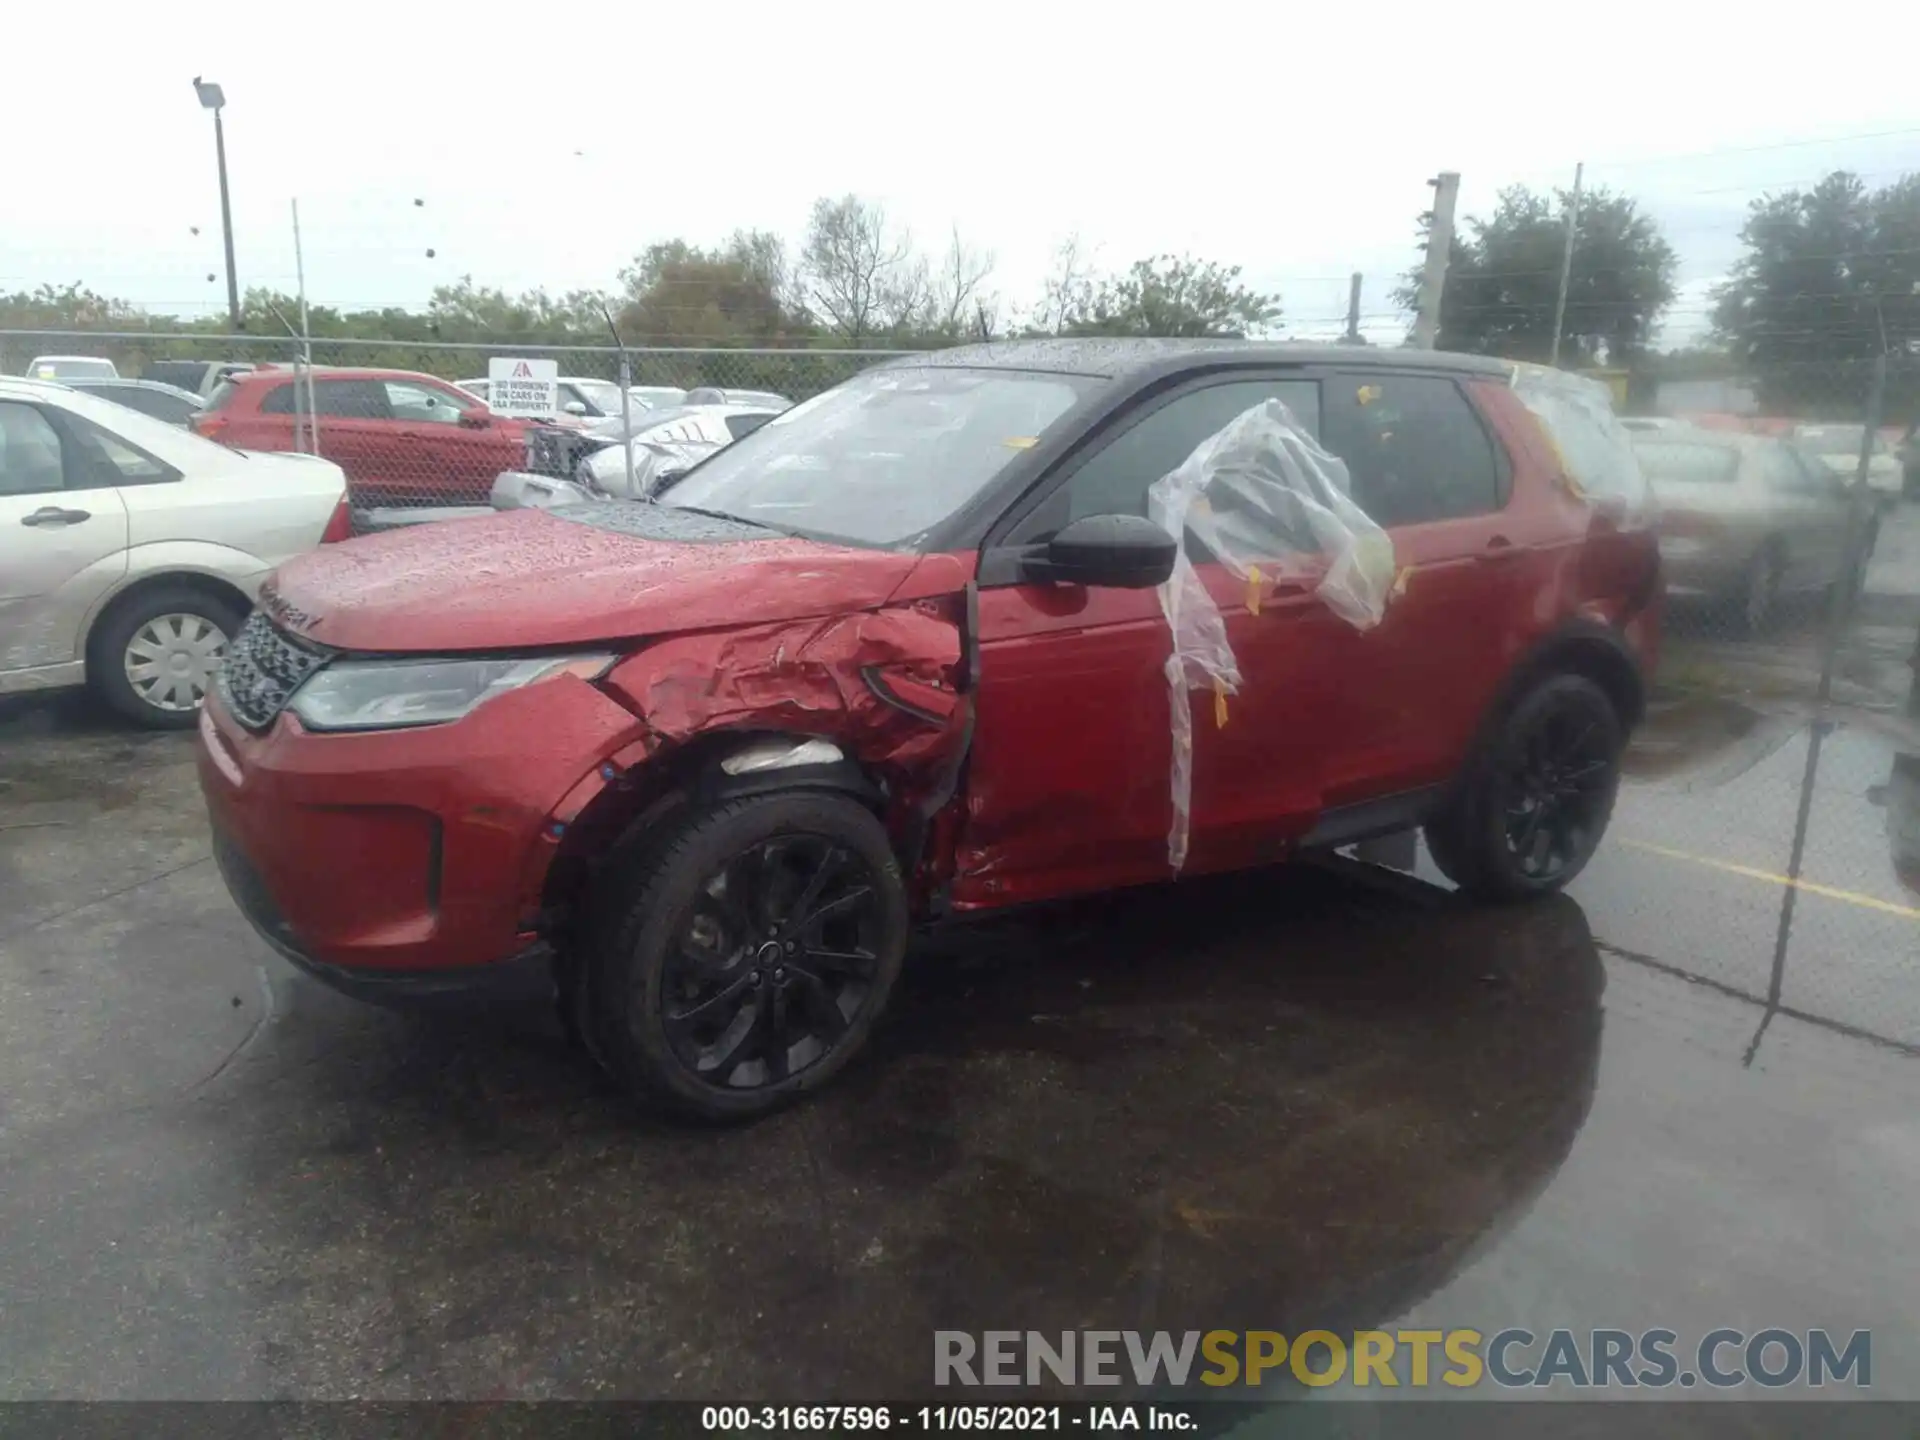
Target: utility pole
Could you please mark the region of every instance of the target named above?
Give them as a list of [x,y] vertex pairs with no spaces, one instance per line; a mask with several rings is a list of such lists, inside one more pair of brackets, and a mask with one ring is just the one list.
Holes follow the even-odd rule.
[[1363,280],[1362,272],[1354,272],[1351,277],[1346,331],[1343,342],[1350,344],[1363,344],[1359,328],[1361,296]]
[[[307,435],[310,453],[319,455],[317,405],[307,299],[304,281],[303,252],[297,198],[290,201],[298,288],[301,352],[305,373],[307,412]],[[296,397],[298,392],[299,379],[296,375]]]
[[1440,310],[1454,227],[1454,218],[1460,175],[1456,172],[1443,172],[1430,182],[1435,194],[1418,306],[1411,343],[1417,348],[1430,349],[1434,347],[1440,327]]
[[202,108],[213,111],[229,305],[230,327],[236,331],[242,328],[235,262],[234,241],[222,118],[224,95],[221,85],[195,77],[193,83]]
[[1567,213],[1550,348],[1549,365],[1558,366],[1561,346],[1572,259],[1581,207],[1584,162],[1576,164],[1576,171],[1570,207]]

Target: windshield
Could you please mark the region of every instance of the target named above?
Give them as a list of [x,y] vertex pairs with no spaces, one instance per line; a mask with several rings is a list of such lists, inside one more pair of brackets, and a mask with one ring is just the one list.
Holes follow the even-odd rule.
[[926,367],[872,371],[784,412],[689,473],[660,503],[723,513],[779,528],[883,547],[910,543],[980,493],[1018,455],[1030,447],[1097,381],[1065,375]]
[[587,379],[576,379],[570,382],[593,406],[604,414],[618,414],[621,408],[621,389],[612,382]]
[[1830,426],[1802,426],[1796,432],[1795,437],[1804,449],[1819,455],[1858,455],[1862,442],[1864,432],[1861,426],[1834,425]]
[[111,361],[84,357],[44,357],[36,360],[30,368],[30,374],[35,378],[60,380],[78,378],[109,379],[117,378],[117,369]]

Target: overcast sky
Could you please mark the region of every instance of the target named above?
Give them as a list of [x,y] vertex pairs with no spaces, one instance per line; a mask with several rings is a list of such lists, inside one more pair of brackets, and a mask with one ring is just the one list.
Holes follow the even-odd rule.
[[1809,183],[1839,164],[1880,182],[1920,165],[1920,91],[1909,50],[1857,49],[1836,23],[1820,65],[1777,26],[1704,5],[1271,6],[918,3],[405,6],[389,3],[33,6],[9,6],[3,40],[9,176],[0,187],[0,290],[69,280],[170,313],[220,310],[225,294],[211,125],[189,83],[197,73],[224,84],[240,283],[295,287],[288,199],[300,197],[309,298],[344,308],[423,301],[432,287],[463,275],[506,288],[610,286],[624,261],[655,239],[717,240],[735,227],[769,227],[797,240],[814,196],[851,191],[879,200],[930,249],[953,227],[998,255],[997,289],[1015,306],[1032,303],[1058,241],[1077,231],[1107,268],[1156,252],[1186,252],[1243,266],[1248,281],[1281,291],[1291,333],[1336,331],[1350,270],[1365,271],[1370,332],[1399,338],[1387,293],[1409,261],[1427,179],[1444,167],[1463,173],[1462,215],[1485,210],[1506,183],[1569,184],[1575,166],[1644,200],[1683,257],[1670,340],[1699,328],[1707,290],[1733,258],[1745,203],[1763,189]]

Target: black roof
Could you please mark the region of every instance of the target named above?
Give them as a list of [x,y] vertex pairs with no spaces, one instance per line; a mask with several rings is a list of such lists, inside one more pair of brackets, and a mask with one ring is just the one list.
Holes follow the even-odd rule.
[[885,368],[924,366],[1016,369],[1116,378],[1148,371],[1171,373],[1223,363],[1258,365],[1338,364],[1348,366],[1433,369],[1455,372],[1505,375],[1508,363],[1493,357],[1412,348],[1165,337],[1089,337],[999,341],[896,357]]

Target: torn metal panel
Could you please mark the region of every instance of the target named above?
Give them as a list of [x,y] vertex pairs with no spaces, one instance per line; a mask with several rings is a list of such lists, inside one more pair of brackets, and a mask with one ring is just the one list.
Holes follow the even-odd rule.
[[1169,862],[1176,873],[1185,863],[1190,824],[1193,736],[1190,690],[1211,689],[1215,725],[1228,724],[1229,698],[1240,689],[1241,677],[1223,617],[1195,568],[1190,552],[1197,542],[1204,562],[1217,563],[1248,584],[1251,607],[1257,608],[1263,574],[1271,575],[1289,556],[1317,552],[1328,561],[1316,592],[1341,619],[1361,630],[1379,624],[1393,589],[1397,571],[1390,536],[1352,500],[1345,463],[1321,448],[1282,401],[1272,398],[1246,410],[1205,441],[1175,470],[1148,487],[1148,514],[1180,543],[1172,576],[1158,591],[1173,641],[1166,668],[1170,691],[1173,819],[1168,842]]
[[887,782],[896,822],[949,783],[965,745],[972,714],[962,675],[961,596],[880,610],[731,631],[678,636],[650,645],[618,666],[603,682],[643,718],[658,749],[716,730],[763,731],[818,738],[840,746]]

